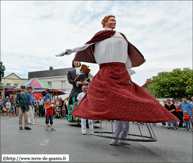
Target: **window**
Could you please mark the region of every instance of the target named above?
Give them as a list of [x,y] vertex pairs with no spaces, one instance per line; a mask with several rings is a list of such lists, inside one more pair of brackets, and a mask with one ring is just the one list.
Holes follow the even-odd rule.
[[61,85],[62,89],[66,89],[66,85],[65,81],[61,81]]
[[18,86],[18,84],[16,83],[14,83],[14,86]]
[[10,84],[12,83],[7,83],[8,86],[12,85]]
[[52,86],[52,82],[48,82],[48,85]]

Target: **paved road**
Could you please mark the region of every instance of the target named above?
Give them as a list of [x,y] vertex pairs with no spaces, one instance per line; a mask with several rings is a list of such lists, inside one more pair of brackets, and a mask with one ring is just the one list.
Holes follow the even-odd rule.
[[[64,119],[54,119],[54,126],[57,131],[50,131],[45,131],[44,123],[45,119],[43,118],[35,118],[37,125],[31,125],[32,129],[31,131],[22,130],[24,131],[18,130],[18,117],[6,117],[0,116],[1,120],[1,154],[69,154],[70,162],[141,162],[193,162],[192,151],[192,137],[193,132],[182,131],[182,129],[175,130],[171,129],[169,130],[161,125],[157,126],[153,126],[158,141],[146,143],[147,142],[129,142],[132,144],[129,146],[109,146],[110,139],[103,138],[95,136],[89,134],[88,130],[85,136],[81,134],[80,129],[76,124],[70,124]],[[130,123],[130,131],[137,133],[139,133],[138,129],[136,124]],[[146,128],[141,124],[142,130]]]

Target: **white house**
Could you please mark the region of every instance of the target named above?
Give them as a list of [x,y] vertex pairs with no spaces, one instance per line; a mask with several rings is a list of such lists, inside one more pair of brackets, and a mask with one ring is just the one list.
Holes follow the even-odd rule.
[[[75,68],[64,68],[60,69],[56,69],[46,70],[40,71],[28,72],[28,76],[29,80],[35,77],[56,89],[57,89],[66,93],[65,95],[62,95],[62,97],[68,97],[71,90],[72,89],[72,85],[68,82],[67,75],[68,71],[70,71],[74,69]],[[89,72],[89,76],[91,80],[93,77]]]

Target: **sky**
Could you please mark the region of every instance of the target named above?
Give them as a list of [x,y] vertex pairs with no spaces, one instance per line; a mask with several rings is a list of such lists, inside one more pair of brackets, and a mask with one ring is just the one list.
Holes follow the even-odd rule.
[[[46,70],[51,66],[55,69],[71,67],[71,64],[74,57],[75,53],[67,56],[57,57],[55,55],[65,51],[67,49],[78,47],[83,45],[92,38],[95,33],[103,29],[101,23],[102,19],[107,15],[115,15],[117,23],[115,30],[124,34],[131,43],[138,48],[140,52],[144,55],[146,62],[140,66],[132,69],[137,73],[131,76],[133,82],[141,86],[145,83],[146,79],[152,78],[152,76],[156,76],[158,72],[167,71],[171,71],[175,68],[192,68],[192,1],[1,1],[1,60],[4,64],[6,68],[5,75],[6,76],[13,72],[22,78],[28,78],[28,72]],[[99,68],[97,64],[86,63],[91,70],[91,74],[94,75],[98,72]]]

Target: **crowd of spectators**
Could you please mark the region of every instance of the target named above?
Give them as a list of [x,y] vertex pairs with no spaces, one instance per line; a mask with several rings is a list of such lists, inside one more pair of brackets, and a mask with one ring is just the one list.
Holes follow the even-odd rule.
[[[16,105],[16,100],[15,96],[11,96],[11,98],[10,99],[7,95],[6,98],[3,100],[4,99],[0,99],[0,107],[1,113],[5,116],[18,116],[19,112],[19,108]],[[61,97],[53,100],[51,100],[51,102],[54,106],[54,117],[59,118],[65,118],[67,112],[68,98],[68,97],[63,100]],[[39,97],[39,100],[34,100],[35,106],[34,104],[35,111],[34,116],[37,117],[45,117],[45,112],[46,114],[45,107],[45,101],[44,103],[45,97]]]
[[167,99],[167,101],[163,101],[165,109],[166,108],[175,116],[181,121],[178,123],[175,121],[170,122],[172,121],[167,122],[167,126],[166,125],[166,123],[162,123],[163,126],[165,126],[169,129],[178,129],[178,127],[184,127],[184,129],[182,130],[189,131],[193,131],[193,114],[192,116],[193,110],[193,96],[189,102],[187,99],[188,98],[183,98],[181,103],[178,99],[173,100],[175,99],[169,100],[171,99]]
[[8,96],[3,100],[1,99],[0,103],[0,107],[1,111],[4,116],[14,116],[18,115],[18,110],[16,110],[16,104],[15,100],[16,100],[14,96],[11,96],[10,100]]
[[[178,99],[173,100],[167,99],[167,101],[164,101],[164,107],[180,120],[180,122],[172,121],[162,123],[162,125],[168,128],[169,129],[175,129],[175,130],[181,127],[186,131],[193,131],[193,114],[192,116],[193,110],[193,96],[189,102],[187,98],[183,98],[181,103]],[[11,96],[10,100],[8,96],[4,99],[4,102],[1,98],[0,101],[0,107],[1,111],[4,116],[18,116],[19,112],[19,110],[17,106],[16,105],[16,100],[15,96]],[[60,96],[60,98],[55,98],[57,99],[51,100],[51,104],[53,104],[53,116],[56,118],[65,118],[67,113],[68,113],[68,97],[63,100]],[[45,107],[45,97],[39,97],[39,100],[34,100],[35,102],[35,106],[34,104],[35,110],[35,116],[44,117],[45,117],[46,112]]]

